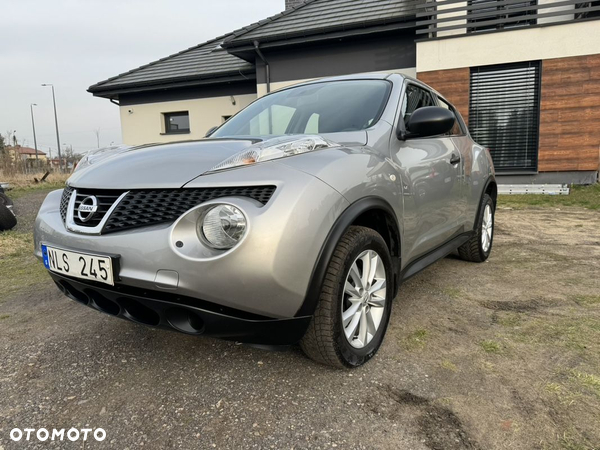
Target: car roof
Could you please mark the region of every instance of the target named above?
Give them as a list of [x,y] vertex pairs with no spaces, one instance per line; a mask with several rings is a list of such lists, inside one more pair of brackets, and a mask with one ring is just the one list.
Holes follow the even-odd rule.
[[380,79],[387,79],[394,75],[398,75],[404,78],[404,74],[395,73],[391,72],[387,73],[375,72],[370,73],[366,73],[326,77],[308,81],[298,84],[309,84],[313,83],[329,81],[350,80]]

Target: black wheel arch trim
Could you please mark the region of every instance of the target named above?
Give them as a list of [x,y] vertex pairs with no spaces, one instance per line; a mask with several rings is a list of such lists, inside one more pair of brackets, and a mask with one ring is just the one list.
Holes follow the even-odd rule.
[[[311,315],[314,313],[320,294],[323,281],[330,261],[337,245],[343,235],[359,216],[371,210],[381,209],[391,216],[395,220],[392,224],[395,228],[399,240],[398,247],[401,248],[401,238],[400,229],[396,215],[393,209],[389,203],[380,197],[369,196],[358,200],[350,205],[338,218],[330,230],[326,240],[322,247],[318,258],[312,272],[310,281],[305,298],[303,303],[295,315],[295,317]],[[400,258],[392,256],[394,275],[395,279],[394,286],[394,292],[396,292],[400,266]]]
[[[476,231],[476,227],[479,222],[480,215],[482,211],[479,210],[479,206],[480,206],[484,196],[488,191],[488,188],[492,182],[493,183],[497,185],[497,183],[494,175],[490,175],[487,179],[485,183],[479,198],[477,214],[476,213],[475,221],[473,225],[473,231]],[[498,199],[494,200],[494,211],[497,205],[497,200]]]

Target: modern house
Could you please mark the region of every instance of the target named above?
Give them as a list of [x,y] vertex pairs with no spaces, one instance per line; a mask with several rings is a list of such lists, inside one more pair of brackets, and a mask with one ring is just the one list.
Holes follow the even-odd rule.
[[91,86],[88,91],[97,96],[104,97],[119,105],[124,143],[133,144],[202,138],[209,128],[220,123],[265,93],[306,80],[328,76],[370,72],[398,72],[422,79],[451,100],[464,117],[474,138],[490,148],[501,182],[541,182],[589,183],[597,180],[600,152],[600,71],[600,1],[549,0],[286,0],[286,10],[270,18]]

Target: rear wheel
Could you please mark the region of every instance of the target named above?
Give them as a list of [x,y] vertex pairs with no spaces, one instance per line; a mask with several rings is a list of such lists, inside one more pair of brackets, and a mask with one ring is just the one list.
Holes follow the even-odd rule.
[[350,227],[338,244],[328,267],[317,307],[308,329],[300,344],[304,352],[315,361],[335,367],[358,367],[374,356],[383,341],[390,315],[392,298],[392,267],[391,258],[386,243],[378,233],[371,229],[363,227]]
[[495,209],[493,200],[488,194],[484,194],[480,207],[480,211],[478,215],[478,221],[475,227],[475,235],[458,249],[460,257],[465,260],[475,262],[483,262],[488,259],[492,248],[493,238]]

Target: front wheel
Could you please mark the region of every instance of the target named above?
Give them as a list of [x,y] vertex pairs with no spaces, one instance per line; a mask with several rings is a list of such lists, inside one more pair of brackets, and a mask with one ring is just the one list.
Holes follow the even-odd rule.
[[321,291],[317,307],[308,329],[300,344],[305,354],[317,362],[336,367],[356,367],[362,365],[375,355],[383,340],[390,316],[393,291],[392,282],[393,278],[391,257],[385,241],[378,233],[369,228],[353,226],[343,236],[337,246],[328,267]]

